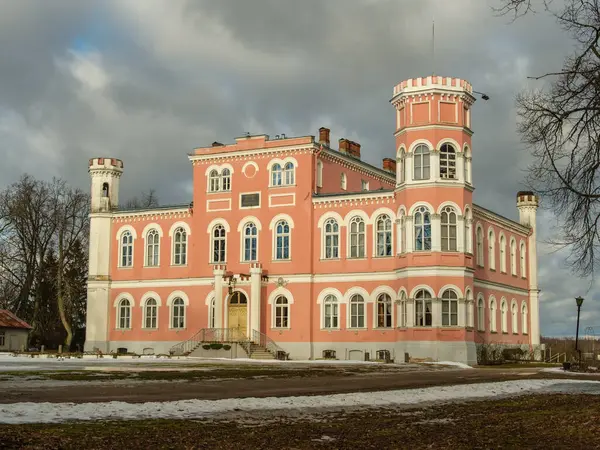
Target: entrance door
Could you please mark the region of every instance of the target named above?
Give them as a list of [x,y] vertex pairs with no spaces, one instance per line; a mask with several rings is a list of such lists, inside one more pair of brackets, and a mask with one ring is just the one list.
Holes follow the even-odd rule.
[[241,338],[246,338],[247,334],[247,299],[244,293],[236,291],[229,297],[228,312],[228,320],[229,328],[236,330],[234,333]]

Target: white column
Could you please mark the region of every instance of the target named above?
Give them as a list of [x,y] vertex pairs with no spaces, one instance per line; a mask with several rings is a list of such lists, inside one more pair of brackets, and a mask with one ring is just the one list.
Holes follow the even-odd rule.
[[409,327],[414,327],[415,325],[415,302],[414,298],[412,298],[407,300],[407,321],[406,326]]
[[431,228],[432,238],[432,251],[437,252],[441,252],[441,216],[438,214],[431,214],[431,224],[432,230]]
[[405,221],[405,230],[406,236],[405,243],[406,247],[405,252],[414,252],[414,235],[413,220],[413,216],[406,216]]
[[262,270],[261,264],[252,264],[250,270],[251,280],[250,307],[251,305],[250,320],[251,325],[248,329],[248,338],[252,339],[252,331],[255,330],[260,333],[261,325],[261,319],[260,315],[261,311],[261,292]]
[[224,328],[225,324],[223,318],[224,301],[223,296],[223,278],[225,274],[226,268],[224,265],[215,265],[213,270],[214,278],[215,302],[215,328]]
[[464,183],[466,182],[464,175],[464,165],[465,161],[464,157],[464,153],[456,153],[456,179]]
[[466,251],[465,246],[465,220],[463,215],[458,215],[457,218],[457,251],[462,253]]
[[414,177],[413,168],[413,154],[411,153],[406,153],[405,160],[405,183],[409,183],[409,182],[413,181]]
[[463,327],[467,326],[466,314],[467,310],[467,304],[465,300],[465,298],[459,298],[458,301],[458,325],[459,327]]
[[433,149],[430,154],[430,179],[434,181],[436,181],[440,179],[439,174],[439,157],[440,153],[438,149]]
[[440,327],[441,325],[441,299],[437,298],[433,298],[432,301],[432,326],[435,327]]

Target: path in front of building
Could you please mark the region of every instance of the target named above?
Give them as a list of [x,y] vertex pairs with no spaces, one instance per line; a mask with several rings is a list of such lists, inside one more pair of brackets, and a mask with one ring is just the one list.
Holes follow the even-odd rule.
[[260,397],[302,396],[417,388],[433,386],[505,381],[529,378],[572,378],[590,380],[600,380],[600,375],[588,376],[570,376],[557,373],[547,373],[535,368],[524,369],[476,369],[418,370],[402,372],[358,374],[335,374],[313,377],[264,378],[188,381],[178,381],[110,382],[82,382],[48,386],[42,384],[30,385],[26,382],[21,385],[11,383],[5,386],[0,381],[0,403],[29,402],[73,402],[77,403],[119,401],[135,403],[169,401],[191,399],[202,399],[213,400],[229,398]]

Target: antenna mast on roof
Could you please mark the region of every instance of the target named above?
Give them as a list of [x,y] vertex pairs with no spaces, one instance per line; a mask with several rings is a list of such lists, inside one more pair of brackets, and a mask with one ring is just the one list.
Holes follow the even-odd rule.
[[435,75],[435,20],[433,15],[432,20],[432,75]]

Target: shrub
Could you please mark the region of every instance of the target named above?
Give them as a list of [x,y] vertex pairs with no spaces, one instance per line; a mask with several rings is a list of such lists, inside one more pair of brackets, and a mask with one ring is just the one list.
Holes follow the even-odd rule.
[[219,343],[211,343],[210,346],[211,349],[219,350],[220,349],[223,347],[223,344]]
[[231,345],[227,344],[224,344],[222,348],[227,351],[229,351],[231,349]]
[[203,349],[207,350],[211,349],[211,345],[209,344],[203,344],[202,347]]

